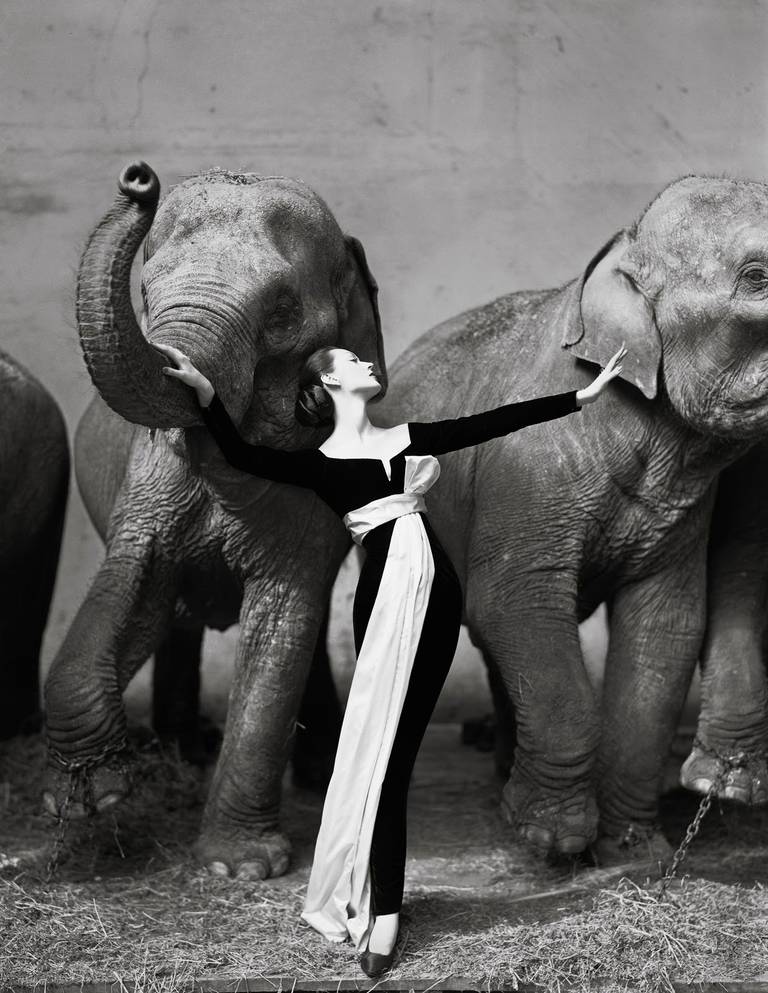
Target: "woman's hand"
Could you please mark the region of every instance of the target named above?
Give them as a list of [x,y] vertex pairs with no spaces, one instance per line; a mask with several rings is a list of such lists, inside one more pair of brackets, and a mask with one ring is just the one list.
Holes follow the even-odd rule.
[[621,348],[613,355],[604,368],[589,386],[576,392],[576,400],[579,405],[594,402],[605,388],[609,382],[621,373],[622,369],[621,361],[628,352],[623,343]]
[[165,375],[177,378],[196,391],[200,405],[206,407],[210,404],[215,392],[213,387],[209,380],[197,369],[183,352],[172,346],[164,344],[153,343],[153,347],[167,355],[175,365],[163,367],[162,371]]

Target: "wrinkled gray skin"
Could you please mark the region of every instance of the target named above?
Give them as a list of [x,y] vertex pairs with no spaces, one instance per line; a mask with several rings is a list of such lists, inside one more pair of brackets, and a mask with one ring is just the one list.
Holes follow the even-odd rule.
[[[92,805],[99,811],[122,798],[130,784],[121,749],[126,729],[121,694],[131,675],[156,650],[162,674],[155,680],[157,720],[178,728],[193,722],[200,640],[205,626],[221,629],[240,621],[235,674],[223,743],[203,817],[197,855],[213,871],[260,878],[286,871],[290,845],[278,825],[280,785],[329,589],[349,542],[341,522],[311,491],[264,481],[231,468],[202,422],[193,391],[160,371],[168,360],[151,342],[178,346],[211,381],[246,440],[289,449],[318,445],[327,434],[302,428],[293,417],[298,375],[305,358],[322,345],[341,345],[376,363],[386,384],[375,284],[358,241],[344,236],[324,202],[300,181],[215,172],[188,179],[173,188],[155,214],[159,192],[158,178],[143,162],[124,169],[114,205],[93,232],[80,263],[77,306],[80,337],[89,371],[100,394],[85,413],[76,435],[77,476],[85,501],[106,543],[106,557],[54,661],[45,688],[50,764],[43,797],[48,812],[59,813],[68,792],[72,763],[88,762]],[[139,327],[130,301],[129,274],[133,258],[147,231],[142,281],[144,334]],[[85,815],[87,796],[76,793],[66,813]],[[175,693],[182,713],[168,712]]]
[[40,382],[20,363],[0,351],[0,588],[3,592],[0,601],[0,740],[39,729],[41,719],[39,695],[39,656],[57,570],[68,493],[70,461],[65,422],[57,403]]
[[[621,376],[596,403],[566,417],[442,458],[442,479],[427,497],[431,518],[464,583],[466,621],[490,668],[500,711],[513,706],[517,740],[514,766],[503,792],[503,808],[521,836],[542,849],[571,853],[584,849],[600,833],[599,851],[607,857],[666,855],[669,847],[654,828],[663,767],[700,649],[705,628],[706,544],[717,476],[768,431],[768,188],[764,184],[689,176],[665,188],[633,227],[618,234],[591,263],[583,277],[559,289],[511,294],[446,322],[421,337],[395,363],[381,414],[389,424],[462,415],[513,400],[583,387],[624,341],[629,349]],[[602,706],[596,701],[583,665],[577,627],[603,601],[609,606],[610,638]]]
[[[709,545],[708,622],[702,657],[701,708],[695,745],[681,772],[682,784],[705,794],[715,782],[717,796],[749,804],[768,803],[768,681],[766,677],[766,628],[768,624],[768,501],[768,445],[763,441],[721,476]],[[724,762],[732,764],[726,772]]]

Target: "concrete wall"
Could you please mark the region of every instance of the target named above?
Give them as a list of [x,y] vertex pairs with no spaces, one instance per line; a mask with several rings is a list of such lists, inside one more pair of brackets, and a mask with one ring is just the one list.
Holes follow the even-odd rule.
[[[463,309],[515,288],[553,285],[573,275],[613,231],[630,221],[660,187],[680,174],[694,171],[766,176],[768,3],[764,0],[411,0],[262,0],[67,0],[4,0],[0,14],[0,91],[2,98],[0,345],[29,366],[52,390],[73,430],[91,389],[77,341],[73,316],[73,277],[83,239],[113,197],[116,176],[125,161],[140,155],[154,166],[165,185],[210,165],[301,176],[326,198],[344,228],[362,240],[381,286],[381,305],[390,359],[425,328]],[[101,559],[101,548],[73,488],[63,556],[44,653],[48,664]],[[451,717],[484,704],[484,685],[473,656],[465,646],[440,712]],[[233,634],[208,640],[208,673],[229,649]]]

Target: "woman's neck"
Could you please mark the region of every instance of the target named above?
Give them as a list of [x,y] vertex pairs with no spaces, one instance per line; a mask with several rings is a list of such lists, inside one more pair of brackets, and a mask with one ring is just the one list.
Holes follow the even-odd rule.
[[372,426],[367,413],[367,398],[346,394],[334,397],[335,425],[331,437],[338,441],[362,442],[370,431]]

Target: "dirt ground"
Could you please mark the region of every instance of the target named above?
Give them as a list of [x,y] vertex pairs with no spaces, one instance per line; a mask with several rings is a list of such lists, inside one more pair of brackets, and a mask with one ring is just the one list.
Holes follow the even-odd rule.
[[[501,782],[494,776],[492,756],[462,744],[459,725],[431,725],[412,780],[409,810],[409,851],[398,963],[389,978],[404,982],[464,975],[479,983],[493,974],[506,982],[617,979],[641,972],[661,990],[672,975],[687,979],[754,978],[768,973],[768,818],[764,812],[714,804],[684,866],[690,880],[674,892],[661,920],[645,885],[650,881],[644,866],[597,868],[576,862],[546,863],[513,841],[498,809]],[[40,739],[15,740],[0,747],[0,987],[130,979],[146,990],[182,988],[191,978],[253,976],[365,980],[350,945],[330,945],[298,920],[323,798],[284,782],[283,825],[294,845],[293,865],[286,876],[261,882],[217,879],[197,868],[190,853],[202,811],[207,776],[148,745],[139,756],[140,776],[133,797],[112,812],[70,826],[56,876],[46,882],[45,869],[56,825],[39,811],[39,780],[44,754]],[[674,846],[697,808],[698,798],[676,789],[662,798],[662,825]],[[603,935],[625,911],[631,916],[624,958],[616,952],[616,934]],[[648,940],[660,960],[652,966]],[[562,962],[554,950],[565,940]],[[712,936],[729,932],[727,942]]]

